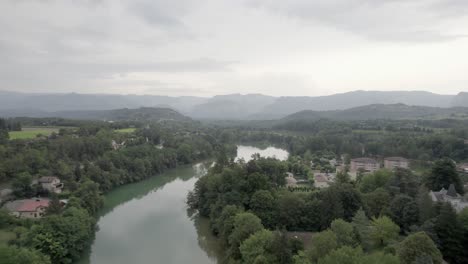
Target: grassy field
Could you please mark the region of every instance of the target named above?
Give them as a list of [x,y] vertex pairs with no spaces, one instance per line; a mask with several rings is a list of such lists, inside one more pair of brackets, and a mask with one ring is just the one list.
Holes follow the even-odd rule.
[[34,138],[39,134],[46,136],[47,136],[54,132],[58,132],[60,128],[61,127],[26,127],[22,128],[22,131],[13,131],[9,132],[9,135],[10,139],[30,139]]
[[132,133],[137,129],[135,128],[126,128],[122,129],[118,129],[114,131],[116,132],[119,133]]

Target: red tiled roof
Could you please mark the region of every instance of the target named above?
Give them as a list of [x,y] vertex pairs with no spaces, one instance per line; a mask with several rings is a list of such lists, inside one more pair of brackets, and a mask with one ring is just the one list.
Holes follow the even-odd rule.
[[32,212],[37,211],[37,208],[42,207],[48,207],[49,203],[49,200],[45,200],[41,199],[39,200],[27,200],[19,207],[17,211],[20,212]]

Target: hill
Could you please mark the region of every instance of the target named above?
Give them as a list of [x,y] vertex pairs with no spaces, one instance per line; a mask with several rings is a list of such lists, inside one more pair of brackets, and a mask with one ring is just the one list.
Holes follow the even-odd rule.
[[316,120],[320,119],[343,120],[361,120],[384,119],[397,119],[401,120],[406,119],[431,119],[454,118],[468,119],[468,107],[461,107],[445,108],[421,106],[411,106],[403,104],[373,104],[371,105],[357,107],[344,110],[324,111],[319,111],[305,110],[289,115],[281,120],[283,121],[298,120]]
[[157,108],[144,107],[136,109],[128,109],[128,108],[112,110],[105,110],[83,111],[72,111],[56,112],[51,114],[55,117],[59,117],[71,119],[101,120],[110,121],[146,121],[144,122],[167,120],[184,121],[191,121],[191,119],[170,108]]
[[43,112],[45,111],[34,112],[31,110],[25,110],[22,112],[18,112],[23,115],[16,114],[16,115],[6,112],[2,112],[3,116],[11,117],[15,116],[36,117],[40,118],[47,117],[55,117],[69,119],[94,120],[115,121],[144,121],[149,122],[153,121],[170,120],[187,122],[192,120],[189,117],[185,116],[174,110],[169,108],[159,108],[143,107],[136,109],[130,109],[126,108],[122,109],[106,110],[95,110],[71,111]]
[[[372,91],[356,91],[352,92],[337,94],[328,96],[310,97],[281,97],[272,104],[266,107],[251,118],[258,119],[272,119],[281,118],[299,111],[306,110],[324,111],[337,110],[341,110],[373,104],[395,104],[400,103],[410,105],[416,105],[436,107],[451,107],[454,96],[450,95],[442,95],[421,91],[396,91],[392,92]],[[468,106],[467,104],[463,106]]]
[[171,108],[185,115],[195,119],[228,120],[271,120],[278,119],[303,110],[326,111],[343,110],[373,104],[400,104],[447,108],[456,106],[468,107],[468,93],[462,92],[457,95],[443,95],[420,91],[394,91],[390,92],[376,91],[359,91],[316,97],[276,97],[257,94],[240,94],[220,95],[209,98],[202,97],[184,96],[179,97],[148,95],[83,94],[71,93],[62,94],[52,93],[34,94],[30,93],[4,92],[0,91],[0,116],[27,116],[31,117],[44,116],[44,113],[90,110],[105,110],[146,107]]

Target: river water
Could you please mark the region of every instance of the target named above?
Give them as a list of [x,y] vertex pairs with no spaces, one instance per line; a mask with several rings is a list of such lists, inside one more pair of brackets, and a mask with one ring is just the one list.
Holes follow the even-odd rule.
[[[197,179],[205,174],[212,162],[206,162],[170,170],[164,173],[141,182],[120,187],[114,190],[106,195],[104,207],[99,213],[98,230],[94,241],[90,249],[78,263],[83,264],[166,264],[204,264],[217,263],[218,256],[222,254],[219,244],[210,232],[207,220],[191,215],[187,210],[185,199],[188,191],[192,190]],[[285,150],[271,147],[263,150],[249,146],[238,146],[238,157],[248,161],[253,153],[258,153],[262,156],[275,156],[279,159],[286,159],[288,154]]]

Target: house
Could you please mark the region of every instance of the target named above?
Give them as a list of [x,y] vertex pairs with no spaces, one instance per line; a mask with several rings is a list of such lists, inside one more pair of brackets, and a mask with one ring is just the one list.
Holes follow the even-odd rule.
[[123,143],[118,143],[114,140],[113,139],[111,143],[113,150],[117,150],[125,146],[126,142],[126,141],[121,142]]
[[444,187],[439,191],[438,192],[430,191],[429,194],[433,202],[447,202],[451,204],[454,209],[458,212],[459,212],[465,208],[468,208],[468,202],[466,199],[456,192],[455,188],[453,184],[452,183],[447,191]]
[[286,179],[286,187],[297,187],[297,180],[296,180],[291,172],[287,172],[286,175],[288,176],[284,179]]
[[38,181],[38,182],[42,187],[44,189],[50,192],[55,193],[61,193],[63,188],[63,183],[61,183],[59,178],[58,177],[50,176],[44,176],[46,177],[41,177]]
[[36,198],[32,199],[17,200],[6,203],[4,207],[13,215],[20,218],[41,218],[44,214],[46,209],[49,205],[50,200],[48,199]]
[[380,163],[375,160],[371,158],[356,158],[351,160],[350,167],[350,172],[354,172],[354,173],[359,171],[362,170],[365,172],[374,172],[380,169]]
[[460,172],[464,173],[468,173],[468,163],[462,163],[464,164],[460,164],[457,166],[457,170]]
[[401,168],[408,169],[409,167],[409,162],[406,158],[400,157],[388,157],[384,159],[384,168],[391,170],[393,170],[397,168]]
[[330,183],[334,182],[335,180],[336,174],[330,173],[314,173],[314,186],[317,188],[325,188],[329,187]]

